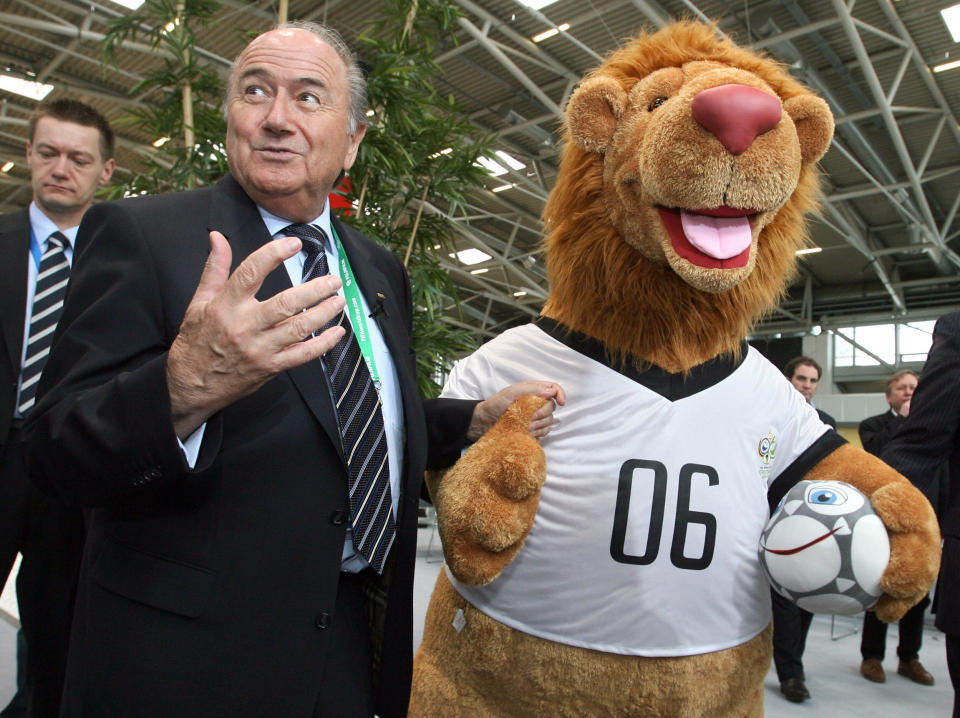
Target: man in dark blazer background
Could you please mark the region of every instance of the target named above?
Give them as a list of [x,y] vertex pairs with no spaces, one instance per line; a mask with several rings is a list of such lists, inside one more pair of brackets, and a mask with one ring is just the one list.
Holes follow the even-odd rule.
[[[885,395],[890,408],[883,413],[866,418],[859,424],[858,431],[864,449],[879,458],[886,447],[902,427],[909,415],[913,395],[918,383],[916,374],[908,369],[894,373],[887,381]],[[898,624],[898,673],[921,685],[933,685],[934,678],[919,661],[919,653],[922,643],[924,614],[931,601],[926,597],[902,616]],[[880,621],[873,612],[867,611],[864,615],[861,644],[861,674],[868,680],[881,683],[887,679],[882,664],[885,655],[887,624]],[[937,510],[937,499],[935,490],[926,496]]]
[[[953,718],[960,718],[960,310],[943,315],[935,325],[932,345],[911,401],[909,414],[902,426],[883,451],[881,458],[891,466],[902,473],[928,496],[938,496],[943,549],[940,574],[936,591],[935,626],[946,634],[947,663],[954,690]],[[941,479],[946,486],[937,486]]]
[[[80,234],[84,244],[45,378],[41,405],[27,426],[29,454],[36,480],[91,510],[64,696],[63,716],[210,717],[400,716],[406,712],[412,661],[412,588],[418,503],[424,467],[449,465],[521,392],[564,399],[557,386],[537,381],[511,387],[481,403],[419,399],[410,340],[412,308],[408,278],[399,259],[330,216],[327,197],[341,173],[350,169],[366,127],[363,76],[340,37],[319,25],[295,23],[254,38],[234,64],[227,98],[229,175],[212,188],[98,205],[84,220]],[[305,231],[320,236],[330,269],[361,289],[359,323],[366,326],[381,381],[378,391],[388,448],[395,538],[381,572],[364,560],[352,540],[347,461],[326,360],[346,331],[340,326],[323,329],[344,307],[337,276],[308,277]],[[541,435],[552,421],[550,401],[531,427]],[[353,272],[339,266],[344,253]]]
[[[31,174],[32,202],[27,209],[0,216],[0,448],[0,587],[7,579],[19,551],[24,556],[16,583],[22,630],[18,635],[18,694],[1,715],[8,716],[29,715],[39,718],[58,715],[75,586],[83,539],[82,514],[38,492],[29,484],[21,438],[21,426],[34,404],[36,383],[45,361],[46,338],[54,326],[62,304],[57,285],[67,281],[80,219],[92,204],[96,190],[108,182],[114,168],[114,135],[107,120],[94,108],[72,99],[62,98],[39,105],[31,117],[25,157]],[[42,266],[49,267],[55,253],[67,263],[46,276],[55,278],[49,294],[46,281],[38,278]],[[51,252],[55,233],[61,243]]]

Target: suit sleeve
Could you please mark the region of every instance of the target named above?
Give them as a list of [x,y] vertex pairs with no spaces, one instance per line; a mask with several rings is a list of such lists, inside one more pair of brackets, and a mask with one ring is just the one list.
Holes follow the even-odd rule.
[[936,496],[938,492],[936,484],[944,466],[954,449],[960,422],[960,312],[954,312],[941,318],[935,327],[932,347],[918,382],[917,389],[911,401],[911,410],[902,427],[884,451],[881,458],[904,475],[928,496]]
[[[184,478],[189,472],[174,433],[166,377],[166,354],[183,314],[171,316],[171,306],[165,303],[157,261],[140,228],[146,223],[134,219],[124,202],[100,204],[90,209],[82,222],[77,245],[83,248],[75,260],[70,287],[51,353],[41,381],[41,400],[24,428],[32,478],[45,490],[57,492],[70,503],[93,506],[131,500],[132,496],[158,484]],[[215,444],[221,432],[216,418],[208,425],[204,443]],[[184,270],[184,284],[195,286],[202,266]],[[206,447],[201,451],[197,470],[209,463],[210,454]],[[181,257],[186,267],[199,258]]]

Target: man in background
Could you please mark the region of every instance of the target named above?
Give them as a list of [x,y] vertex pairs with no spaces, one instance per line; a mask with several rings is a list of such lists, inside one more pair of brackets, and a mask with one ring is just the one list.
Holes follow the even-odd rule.
[[[902,428],[910,414],[911,401],[918,384],[917,376],[910,370],[894,373],[887,382],[885,394],[890,409],[882,413],[865,419],[859,424],[859,435],[864,449],[879,458],[890,442]],[[921,685],[934,685],[934,678],[923,666],[918,657],[922,642],[924,613],[931,600],[926,596],[922,601],[910,609],[899,622],[898,673]],[[887,624],[879,620],[872,611],[867,611],[864,615],[861,645],[862,661],[860,671],[865,679],[882,684],[887,679],[882,664],[885,653],[887,630]],[[936,492],[928,495],[936,509]]]
[[59,99],[40,105],[31,118],[26,154],[34,197],[27,209],[0,217],[0,496],[0,585],[6,581],[18,552],[24,555],[16,583],[22,631],[18,636],[18,693],[2,716],[24,715],[28,703],[30,717],[42,718],[58,716],[76,582],[83,541],[83,522],[79,509],[71,509],[35,490],[29,482],[21,439],[21,426],[34,407],[38,384],[60,314],[81,218],[92,204],[97,190],[108,182],[114,169],[114,135],[106,119],[93,108],[73,99]]
[[910,413],[903,425],[883,452],[882,459],[905,476],[929,497],[938,494],[943,542],[941,570],[936,593],[936,627],[946,634],[947,663],[954,691],[953,718],[960,718],[960,310],[943,315],[935,324],[932,346],[919,379],[915,396],[911,400]]
[[[811,696],[805,684],[802,657],[813,614],[801,608],[775,591],[771,591],[773,614],[773,627],[774,662],[783,695],[791,702],[803,702]],[[812,406],[812,399],[818,387],[821,374],[820,365],[809,356],[798,356],[787,363],[783,371],[791,383]],[[821,421],[835,429],[836,421],[826,412],[816,409]]]
[[806,356],[798,356],[788,362],[784,369],[785,374],[793,385],[816,410],[820,418],[824,422],[836,430],[836,422],[834,418],[814,405],[813,397],[817,390],[822,373],[820,365],[813,358]]

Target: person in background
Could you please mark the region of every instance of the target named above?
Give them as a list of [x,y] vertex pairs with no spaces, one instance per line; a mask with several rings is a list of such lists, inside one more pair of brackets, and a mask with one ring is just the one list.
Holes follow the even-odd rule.
[[937,495],[939,502],[943,548],[940,573],[936,594],[936,627],[946,635],[947,664],[954,691],[953,718],[960,718],[960,310],[943,315],[936,323],[933,334],[933,343],[911,401],[910,412],[903,425],[884,450],[881,458],[904,475],[928,496]]
[[[773,614],[773,632],[774,662],[782,694],[791,702],[802,702],[811,697],[805,682],[802,658],[813,614],[801,608],[775,591],[771,591]],[[812,399],[818,387],[821,374],[821,367],[812,357],[798,356],[787,363],[783,371],[792,384],[812,406]],[[837,422],[828,414],[816,408],[821,421],[835,429]]]
[[816,407],[812,399],[817,390],[822,373],[820,365],[813,358],[806,356],[798,356],[788,362],[784,369],[784,373],[793,385],[816,410],[821,420],[832,428],[836,429],[836,421],[832,416]]
[[[885,395],[890,408],[883,413],[864,419],[859,426],[859,436],[865,450],[879,457],[904,425],[910,413],[912,398],[918,385],[917,376],[911,370],[896,372],[887,381]],[[899,622],[898,673],[921,685],[934,685],[934,678],[924,667],[918,658],[922,642],[924,614],[931,601],[928,596],[907,612]],[[887,679],[882,664],[885,655],[887,624],[879,620],[872,611],[867,611],[864,615],[861,645],[862,660],[860,670],[863,677],[872,682],[883,683]],[[935,494],[931,494],[932,503],[936,504]]]
[[0,586],[7,580],[18,551],[23,557],[17,580],[17,595],[22,628],[18,638],[18,693],[0,716],[13,716],[56,717],[59,713],[75,589],[84,532],[81,512],[39,492],[30,484],[20,435],[24,420],[34,409],[39,381],[60,314],[74,256],[78,253],[77,236],[81,218],[93,203],[96,191],[108,182],[114,169],[114,134],[107,120],[95,109],[76,100],[64,98],[40,104],[30,119],[26,155],[33,193],[30,207],[0,218],[0,413]]
[[[42,402],[24,427],[33,477],[75,503],[91,507],[64,696],[63,716],[120,716],[141,718],[398,717],[406,714],[412,672],[413,590],[418,508],[425,468],[447,467],[523,393],[564,401],[562,388],[549,382],[523,382],[482,401],[422,400],[417,394],[409,279],[399,258],[331,215],[327,196],[354,161],[366,129],[366,83],[355,58],[337,33],[316,23],[292,23],[252,38],[233,65],[225,101],[230,174],[210,188],[96,205],[79,229],[85,243],[44,378]],[[549,400],[530,424],[535,436],[544,435],[553,417]]]

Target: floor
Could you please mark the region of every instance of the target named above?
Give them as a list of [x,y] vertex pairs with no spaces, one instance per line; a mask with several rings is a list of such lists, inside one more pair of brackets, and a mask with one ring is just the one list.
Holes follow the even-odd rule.
[[[953,695],[946,665],[943,635],[929,624],[925,631],[921,660],[937,681],[933,687],[919,686],[896,674],[896,629],[888,631],[887,659],[884,664],[889,678],[885,684],[870,684],[859,675],[859,617],[838,617],[832,624],[830,617],[817,615],[812,623],[804,658],[807,682],[812,698],[801,704],[793,704],[782,698],[774,671],[767,674],[765,712],[767,718],[821,717],[840,718],[868,716],[879,718],[951,718]],[[419,644],[427,604],[435,579],[442,566],[438,542],[425,527],[420,533],[415,591],[415,643]],[[0,707],[6,704],[13,692],[15,672],[14,659],[15,629],[7,616],[0,612]]]

